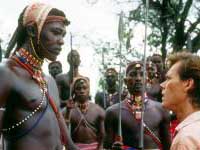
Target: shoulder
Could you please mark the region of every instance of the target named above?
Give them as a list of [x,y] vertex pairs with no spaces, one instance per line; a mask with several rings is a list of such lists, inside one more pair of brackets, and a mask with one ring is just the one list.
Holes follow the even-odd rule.
[[63,73],[56,75],[56,80],[57,82],[61,81],[66,80],[67,76],[67,74],[61,74]]
[[113,115],[117,113],[119,109],[119,103],[117,103],[111,106],[106,109],[106,115],[113,114]]
[[[5,62],[0,63],[0,80],[6,82],[6,81],[9,82],[10,80],[11,79],[12,79],[13,72],[10,65],[9,65],[7,61]],[[7,79],[8,79],[9,77],[9,80],[4,80]]]
[[160,113],[163,117],[170,118],[170,116],[169,111],[162,107],[162,104],[160,102],[149,99],[148,102],[149,107],[156,109],[159,113],[160,111]]
[[90,104],[93,109],[94,110],[100,114],[105,115],[105,112],[103,108],[102,108],[98,105],[92,102],[90,102]]
[[172,145],[172,150],[177,149],[200,149],[200,141],[199,143],[200,135],[200,124],[196,123],[199,125],[191,125],[190,127],[190,125],[185,128],[183,128],[183,130],[178,133],[174,139]]

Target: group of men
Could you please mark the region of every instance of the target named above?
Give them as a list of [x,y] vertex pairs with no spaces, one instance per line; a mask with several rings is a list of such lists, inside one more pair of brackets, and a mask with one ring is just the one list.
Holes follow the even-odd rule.
[[[154,150],[158,149],[169,150],[195,150],[200,149],[200,96],[199,92],[200,72],[200,60],[199,56],[187,52],[177,53],[170,56],[167,60],[168,70],[166,74],[159,67],[159,61],[154,62],[151,60],[145,65],[140,61],[133,61],[127,65],[124,82],[128,91],[123,92],[119,91],[116,83],[118,74],[114,68],[107,69],[105,74],[107,85],[107,92],[97,94],[95,102],[90,101],[90,82],[89,78],[79,74],[78,67],[80,63],[80,58],[77,51],[72,50],[68,56],[68,61],[70,65],[70,71],[66,74],[62,74],[62,64],[55,60],[59,54],[64,43],[63,39],[66,33],[66,28],[70,23],[63,12],[46,4],[40,3],[33,3],[26,7],[22,12],[18,20],[18,26],[12,38],[9,48],[12,49],[15,45],[15,50],[5,61],[0,64],[0,131],[3,136],[3,149],[10,150],[62,150],[64,146],[66,150],[104,150],[139,149]],[[169,113],[166,109],[172,110],[180,123],[176,128],[172,143],[168,130],[170,121]],[[49,64],[49,69],[56,68],[52,73],[52,77],[45,75],[42,70],[42,66],[44,59],[57,62]],[[147,79],[143,78],[144,67],[146,69]],[[163,81],[164,73],[167,78]],[[144,132],[140,132],[143,128]]]

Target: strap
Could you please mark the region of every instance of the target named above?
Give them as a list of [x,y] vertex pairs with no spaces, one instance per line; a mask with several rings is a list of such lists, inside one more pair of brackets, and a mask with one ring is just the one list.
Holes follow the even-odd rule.
[[[154,142],[158,145],[159,149],[162,150],[162,144],[160,140],[153,132],[146,124],[144,121],[143,124],[145,130],[145,134],[150,136]],[[126,105],[128,108],[128,109],[134,117],[135,119],[135,116],[132,108],[131,110],[128,105],[128,103],[126,103]],[[137,118],[136,120],[138,120]]]
[[145,123],[144,121],[143,127],[144,125],[145,133],[145,134],[150,136],[154,142],[158,145],[159,149],[162,150],[163,148],[162,144],[160,140],[153,132]]
[[6,138],[6,139],[11,141],[15,141],[24,136],[30,132],[37,126],[44,115],[47,109],[48,105],[48,100],[44,110],[40,115],[38,119],[36,121],[29,129],[25,130],[19,134],[9,137],[10,136],[4,138]]
[[46,91],[46,95],[53,110],[56,116],[60,130],[60,136],[61,142],[63,145],[67,145],[68,141],[67,140],[67,134],[65,128],[65,126],[62,120],[60,112],[58,110],[56,105],[53,100]]

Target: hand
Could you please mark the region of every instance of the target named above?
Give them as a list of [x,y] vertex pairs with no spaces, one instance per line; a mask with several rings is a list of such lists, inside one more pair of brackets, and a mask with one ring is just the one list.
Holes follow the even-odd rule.
[[121,142],[118,141],[114,142],[112,146],[112,150],[124,150],[122,149],[123,143]]
[[75,104],[73,100],[72,99],[68,99],[66,102],[66,106],[67,110],[70,110],[75,107]]

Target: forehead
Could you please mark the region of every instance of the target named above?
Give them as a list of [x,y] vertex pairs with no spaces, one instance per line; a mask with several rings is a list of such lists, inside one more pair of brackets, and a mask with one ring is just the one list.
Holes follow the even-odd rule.
[[179,75],[179,70],[181,66],[181,62],[178,62],[173,65],[172,66],[168,71],[166,75],[167,76],[172,76]]
[[157,55],[156,56],[152,56],[151,60],[154,62],[155,61],[162,61],[162,60],[161,56]]
[[55,21],[51,22],[45,23],[42,29],[43,32],[43,30],[46,31],[44,30],[54,29],[58,29],[64,31],[62,32],[66,32],[66,24],[65,26],[64,22],[60,21]]
[[128,75],[131,71],[132,72],[142,70],[143,68],[142,64],[138,63],[135,64],[129,67]]
[[87,81],[83,80],[85,79],[79,79],[81,80],[77,80],[75,83],[75,87],[86,85],[87,87]]

